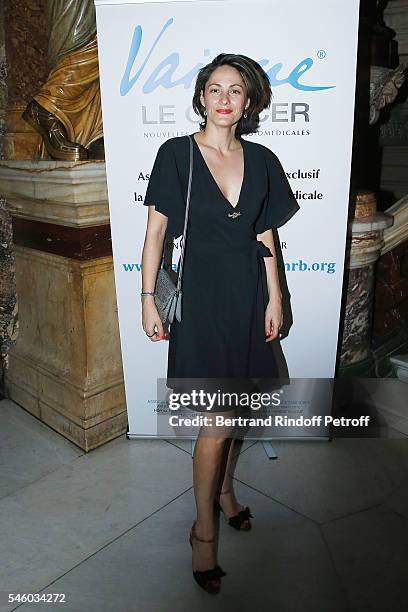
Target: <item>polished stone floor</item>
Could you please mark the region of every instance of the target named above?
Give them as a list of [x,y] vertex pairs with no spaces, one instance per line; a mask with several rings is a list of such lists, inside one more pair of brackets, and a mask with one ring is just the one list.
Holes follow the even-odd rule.
[[[0,610],[86,612],[186,612],[195,611],[251,612],[262,609],[277,612],[396,612],[408,610],[408,439],[392,429],[387,439],[283,440],[273,442],[278,458],[269,460],[261,443],[246,441],[242,446],[235,473],[238,500],[250,506],[254,515],[252,532],[239,534],[220,519],[219,562],[227,572],[220,595],[215,597],[202,592],[192,579],[188,532],[194,517],[194,501],[191,483],[191,446],[188,441],[128,440],[124,435],[87,455],[9,400],[0,401]],[[65,603],[39,603],[7,604],[8,593],[37,593],[65,593]]]

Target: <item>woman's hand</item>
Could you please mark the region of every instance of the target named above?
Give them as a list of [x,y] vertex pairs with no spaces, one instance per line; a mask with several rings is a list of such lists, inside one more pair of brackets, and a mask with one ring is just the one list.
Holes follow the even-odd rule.
[[165,335],[162,323],[152,296],[142,297],[142,325],[145,332],[150,338],[150,340],[154,342],[165,339]]
[[265,328],[266,342],[269,342],[277,338],[283,323],[282,304],[280,296],[276,296],[270,299],[265,312]]

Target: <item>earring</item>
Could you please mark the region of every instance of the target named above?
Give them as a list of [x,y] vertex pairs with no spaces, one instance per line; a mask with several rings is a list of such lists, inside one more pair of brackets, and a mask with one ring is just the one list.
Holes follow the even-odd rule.
[[206,110],[204,108],[203,114],[206,118],[207,115]]
[[248,118],[247,117],[247,115],[246,111],[243,115],[244,119]]

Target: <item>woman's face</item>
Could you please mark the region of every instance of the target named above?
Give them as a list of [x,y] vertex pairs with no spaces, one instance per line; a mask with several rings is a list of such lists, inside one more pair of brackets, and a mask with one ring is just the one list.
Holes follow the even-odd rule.
[[231,66],[225,65],[214,70],[210,76],[200,97],[201,103],[205,107],[207,115],[207,124],[212,123],[221,127],[229,127],[237,123],[251,102],[247,97],[245,85],[241,76],[238,70]]

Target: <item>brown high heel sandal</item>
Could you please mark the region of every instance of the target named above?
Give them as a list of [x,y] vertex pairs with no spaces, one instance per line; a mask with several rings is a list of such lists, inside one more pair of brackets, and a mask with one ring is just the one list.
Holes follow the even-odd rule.
[[[253,518],[253,516],[250,511],[250,509],[247,505],[243,510],[240,511],[235,515],[227,519],[230,526],[239,531],[249,531],[251,528],[251,524],[250,517]],[[218,500],[214,500],[214,506],[215,510],[223,512],[223,511]],[[230,488],[229,490],[223,491],[219,491],[219,495],[226,494],[231,492]]]
[[[216,594],[219,592],[221,585],[221,578],[227,574],[225,573],[217,563],[213,568],[207,570],[199,571],[200,570],[193,571],[193,576],[198,585],[210,594]],[[194,521],[191,529],[189,539],[190,545],[193,549],[193,545],[192,543],[194,539],[201,542],[212,543],[216,540],[213,538],[208,540],[202,539],[197,536],[195,531],[196,521]]]

